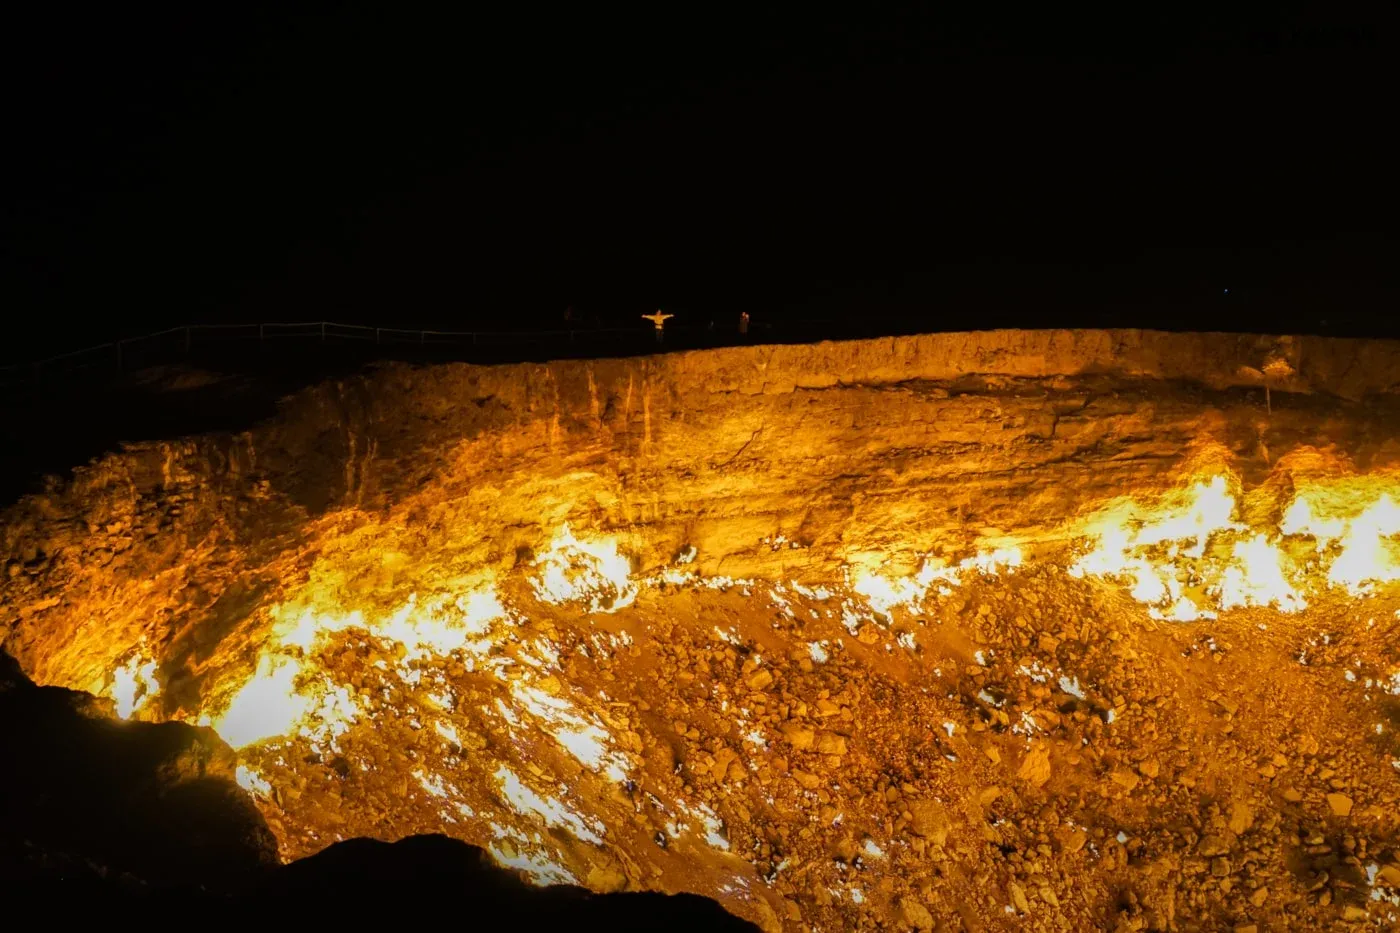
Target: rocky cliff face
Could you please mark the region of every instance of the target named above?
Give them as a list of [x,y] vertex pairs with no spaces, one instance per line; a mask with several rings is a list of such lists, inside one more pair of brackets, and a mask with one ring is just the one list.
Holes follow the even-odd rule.
[[[8,510],[1,539],[8,558],[3,621],[11,649],[38,678],[87,685],[106,675],[113,653],[145,635],[182,641],[169,675],[182,678],[264,599],[306,577],[326,535],[377,522],[376,548],[387,556],[428,546],[446,549],[453,566],[509,570],[523,550],[543,546],[561,525],[616,534],[644,568],[659,566],[689,544],[706,572],[794,576],[830,574],[856,553],[877,552],[904,566],[921,554],[1051,527],[1097,500],[1168,484],[1202,449],[1223,448],[1232,466],[1255,479],[1298,445],[1338,448],[1364,468],[1392,462],[1398,449],[1390,433],[1400,372],[1400,347],[1382,342],[1137,332],[1016,331],[724,350],[625,360],[494,367],[387,367],[288,398],[281,416],[242,433],[140,445],[77,469],[73,480]],[[758,542],[778,534],[803,545],[801,552],[775,553]],[[1291,359],[1285,375],[1264,376],[1268,359]],[[1276,410],[1264,411],[1264,384],[1278,395]]]
[[[652,841],[637,787],[680,812],[660,786],[665,771],[685,777],[674,797],[718,779],[708,811],[713,817],[725,780],[759,780],[769,765],[743,759],[741,740],[678,710],[699,697],[672,696],[733,667],[739,693],[704,692],[705,701],[743,707],[771,742],[838,764],[860,741],[848,685],[876,675],[904,685],[861,688],[862,702],[910,722],[932,715],[907,693],[937,665],[934,635],[880,629],[899,618],[872,602],[844,626],[849,659],[793,673],[831,680],[763,704],[751,698],[787,689],[782,669],[765,682],[754,657],[799,660],[844,636],[792,635],[759,649],[770,608],[668,590],[668,567],[714,580],[803,586],[803,612],[828,625],[817,589],[848,586],[861,571],[907,578],[932,559],[947,564],[1012,545],[1027,559],[1070,548],[1077,519],[1119,495],[1154,496],[1203,471],[1227,471],[1246,491],[1247,518],[1277,525],[1294,486],[1314,475],[1386,475],[1400,460],[1394,429],[1400,412],[1400,346],[1373,342],[1133,332],[1042,331],[936,335],[864,342],[734,349],[625,360],[513,366],[388,366],[292,396],[277,417],[243,432],[140,445],[101,459],[6,512],[0,542],[7,564],[0,613],[4,643],[37,681],[113,693],[115,670],[150,659],[140,716],[215,720],[260,662],[273,680],[279,658],[262,658],[277,637],[305,680],[311,643],[290,641],[291,610],[312,612],[323,632],[412,616],[428,600],[496,587],[514,635],[482,623],[478,636],[498,640],[473,663],[446,650],[442,678],[461,697],[496,657],[529,669],[517,650],[528,634],[553,645],[538,664],[545,694],[592,693],[622,753],[649,760],[643,772],[628,770],[626,800],[595,787],[599,823],[636,822],[639,842],[554,855],[590,886],[697,890],[723,898],[722,873],[746,879],[739,910],[770,926],[832,907],[832,896],[753,883],[799,843],[755,837],[733,864]],[[397,775],[367,813],[294,815],[321,777],[288,776],[263,806],[286,849],[309,853],[345,831],[391,836],[445,829],[440,815],[383,823],[423,768],[381,753],[373,769]],[[608,577],[596,545],[574,550],[605,573],[577,609],[538,586],[565,525],[582,541],[605,535],[633,578],[659,581],[639,596]],[[381,669],[427,664],[418,641],[398,639],[398,650],[345,645],[318,669],[343,673],[358,729]],[[557,657],[563,643],[593,667],[611,653],[661,652],[654,663],[701,678],[657,687],[640,668],[631,687],[623,670],[579,672]],[[519,723],[446,725],[458,759],[507,754]],[[867,782],[896,822],[925,826],[918,839],[946,836],[929,814],[893,807],[900,795],[931,796],[913,774]],[[845,812],[826,778],[786,756],[770,770],[794,777],[817,821]],[[1017,644],[1012,608],[982,614],[964,598],[970,626]],[[930,891],[881,894],[906,922],[922,925]],[[524,681],[500,667],[471,709],[489,708]],[[1057,615],[1045,621],[1049,650],[1092,635]],[[903,633],[925,658],[913,667],[880,658]],[[734,624],[739,643],[698,651],[688,640]],[[556,781],[592,780],[564,755],[531,794]],[[944,646],[967,665],[989,670],[967,634]],[[345,776],[350,753],[317,745],[317,766]],[[405,746],[425,729],[429,704],[403,716]],[[752,800],[712,818],[733,825],[756,822]],[[598,631],[634,648],[587,649]],[[842,730],[803,725],[821,707]],[[283,767],[272,758],[256,762],[264,777]],[[356,651],[366,672],[347,674]],[[456,804],[478,812],[470,791]],[[1020,748],[1004,757],[1022,768]]]

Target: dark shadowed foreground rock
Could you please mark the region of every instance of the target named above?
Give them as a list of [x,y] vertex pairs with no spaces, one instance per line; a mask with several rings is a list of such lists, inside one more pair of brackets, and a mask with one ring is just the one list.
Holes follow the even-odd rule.
[[105,880],[113,884],[192,885],[231,891],[246,884],[277,864],[275,839],[249,798],[234,784],[234,755],[213,731],[175,723],[125,723],[111,717],[111,702],[62,688],[34,686],[8,655],[0,656],[0,748],[4,749],[4,767],[0,769],[0,811],[4,881],[32,884],[51,878]]
[[280,867],[274,838],[252,803],[233,780],[233,754],[212,731],[177,723],[154,724],[114,720],[110,702],[78,691],[33,685],[9,655],[0,650],[0,858],[0,917],[29,906],[54,914],[187,908],[229,916],[302,916],[319,919],[361,917],[391,909],[400,914],[441,907],[461,913],[460,924],[470,928],[501,922],[525,923],[529,928],[636,930],[753,930],[708,899],[689,895],[629,894],[596,895],[577,887],[536,888],[496,865],[483,850],[442,836],[419,836],[393,844],[355,838],[308,858]]
[[321,915],[328,904],[336,915],[346,916],[351,901],[369,891],[377,902],[400,905],[407,911],[443,908],[461,912],[466,926],[485,925],[493,919],[526,924],[526,928],[634,930],[755,930],[754,926],[727,913],[712,900],[689,894],[629,893],[598,895],[576,886],[532,887],[494,864],[484,850],[441,835],[414,836],[393,844],[364,839],[349,840],[275,871],[250,899],[255,904],[268,904],[297,915]]

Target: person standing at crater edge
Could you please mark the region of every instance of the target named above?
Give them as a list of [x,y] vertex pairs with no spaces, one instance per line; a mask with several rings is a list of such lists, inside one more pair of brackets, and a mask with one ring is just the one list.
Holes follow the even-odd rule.
[[673,317],[673,314],[665,313],[659,309],[654,313],[641,315],[642,318],[653,322],[655,330],[656,343],[660,344],[663,340],[664,322]]

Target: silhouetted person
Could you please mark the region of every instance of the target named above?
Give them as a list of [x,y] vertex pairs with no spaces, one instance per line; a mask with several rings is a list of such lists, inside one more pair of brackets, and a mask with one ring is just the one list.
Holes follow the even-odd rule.
[[641,315],[642,318],[653,322],[655,330],[656,343],[661,344],[663,341],[663,333],[665,321],[673,317],[674,314],[664,313],[659,308],[655,313],[648,315]]
[[745,311],[740,313],[738,325],[738,333],[742,336],[746,336],[748,333],[750,318],[749,313]]

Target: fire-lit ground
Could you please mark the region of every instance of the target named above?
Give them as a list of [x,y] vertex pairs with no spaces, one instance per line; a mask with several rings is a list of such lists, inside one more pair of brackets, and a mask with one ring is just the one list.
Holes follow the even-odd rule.
[[[704,892],[743,914],[773,911],[831,929],[891,913],[913,922],[1024,917],[1074,930],[1142,912],[1142,923],[1210,926],[1223,920],[1325,924],[1335,910],[1392,922],[1400,913],[1400,851],[1394,851],[1400,654],[1392,649],[1400,600],[1373,591],[1400,569],[1387,552],[1395,508],[1386,484],[1335,484],[1302,492],[1283,512],[1284,528],[1247,528],[1224,474],[1195,482],[1164,502],[1124,502],[1088,518],[1057,561],[1011,545],[899,581],[868,574],[826,584],[740,580],[687,573],[685,552],[662,574],[634,579],[614,543],[562,535],[521,574],[493,585],[424,595],[386,614],[356,612],[323,587],[272,610],[270,635],[251,680],[241,671],[204,713],[243,756],[242,783],[256,794],[288,857],[306,856],[341,838],[447,832],[480,845],[543,882],[580,882],[610,890],[632,877],[659,889]],[[123,711],[140,710],[149,699],[138,652],[107,686]],[[1145,866],[1145,884],[1122,870],[1130,858]]]
[[[299,547],[278,550],[262,568],[280,588],[232,587],[232,607],[205,598],[202,630],[171,609],[160,578],[108,594],[150,593],[159,625],[88,626],[37,654],[40,628],[18,628],[30,668],[113,698],[119,715],[208,723],[239,753],[239,774],[292,859],[345,838],[443,832],[482,846],[540,882],[701,893],[769,928],[1120,929],[1306,929],[1351,924],[1391,929],[1400,917],[1400,646],[1400,472],[1371,454],[1364,470],[1331,443],[1291,443],[1260,461],[1206,436],[1124,490],[1062,485],[1059,517],[1046,522],[1057,488],[1035,495],[1037,522],[1024,528],[969,526],[966,535],[910,556],[870,546],[861,526],[836,530],[843,549],[804,534],[768,533],[743,544],[745,575],[726,576],[724,560],[677,534],[662,556],[639,554],[638,538],[541,519],[536,542],[495,563],[476,559],[481,509],[431,514],[411,497],[378,510],[355,502],[325,511]],[[1237,396],[1211,402],[1164,389],[1158,406],[1206,409],[1256,425],[1267,418],[1295,439],[1319,415]],[[566,468],[529,494],[554,514],[578,515],[603,498],[596,473]],[[908,518],[907,540],[928,540],[912,518],[935,505],[914,487],[876,522],[884,541]],[[186,539],[193,561],[220,567],[217,531]],[[988,423],[1005,423],[1016,404],[1003,396]],[[1365,429],[1371,448],[1386,442],[1383,423]],[[957,404],[930,392],[927,405]]]

